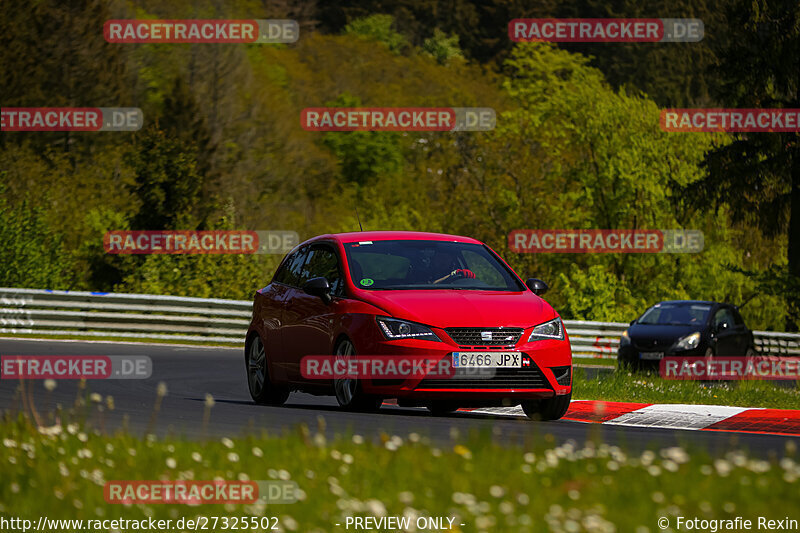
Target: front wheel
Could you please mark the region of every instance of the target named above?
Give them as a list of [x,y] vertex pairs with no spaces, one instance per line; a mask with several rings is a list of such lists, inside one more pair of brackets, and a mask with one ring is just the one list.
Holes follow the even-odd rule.
[[522,408],[529,419],[541,421],[556,420],[562,418],[566,413],[569,407],[571,400],[571,391],[569,394],[556,396],[553,398],[541,400],[526,400],[521,402]]
[[248,386],[251,397],[257,404],[279,406],[285,403],[289,395],[289,391],[287,388],[275,385],[271,381],[269,375],[265,348],[260,338],[257,334],[251,342],[249,349],[247,350],[245,359],[248,378]]
[[[377,411],[380,407],[383,401],[379,398],[365,395],[361,389],[361,384],[359,380],[354,378],[334,378],[334,390],[337,401],[342,408],[355,411]],[[344,368],[348,368],[348,361],[355,356],[355,350],[351,341],[344,339],[336,347],[334,357],[336,361],[341,361]]]

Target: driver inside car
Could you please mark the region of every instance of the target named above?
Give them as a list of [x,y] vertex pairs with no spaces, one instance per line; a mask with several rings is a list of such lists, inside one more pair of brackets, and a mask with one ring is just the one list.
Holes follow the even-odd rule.
[[465,278],[474,279],[475,275],[471,270],[458,268],[458,263],[455,257],[447,253],[437,252],[434,256],[431,265],[432,277],[440,276],[433,280],[431,284],[438,284],[450,280]]

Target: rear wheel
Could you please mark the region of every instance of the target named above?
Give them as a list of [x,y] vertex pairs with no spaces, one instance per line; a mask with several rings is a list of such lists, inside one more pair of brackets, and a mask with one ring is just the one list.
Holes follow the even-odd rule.
[[561,419],[567,411],[569,407],[571,399],[571,391],[569,394],[556,396],[553,398],[541,400],[526,400],[521,402],[522,408],[526,415],[532,420],[544,421]]
[[257,334],[251,342],[249,348],[246,353],[246,365],[248,377],[248,387],[252,398],[257,404],[278,406],[283,404],[288,399],[289,393],[288,388],[275,385],[271,382],[269,375],[265,348],[260,338]]
[[434,416],[445,416],[453,413],[457,410],[459,406],[453,402],[445,401],[433,401],[426,406],[430,413]]
[[[361,384],[359,380],[354,378],[334,378],[334,388],[336,399],[340,406],[348,410],[359,411],[377,411],[382,403],[382,399],[366,395],[361,391]],[[336,346],[334,357],[336,362],[343,361],[343,367],[347,368],[349,360],[355,356],[355,350],[351,341],[344,339]]]

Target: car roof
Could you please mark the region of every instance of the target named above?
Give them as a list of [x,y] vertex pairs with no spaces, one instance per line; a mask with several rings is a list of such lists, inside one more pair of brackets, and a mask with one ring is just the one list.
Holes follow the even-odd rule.
[[694,304],[717,305],[731,305],[723,303],[713,301],[697,300],[668,300],[664,301],[656,302],[662,304]]
[[370,241],[413,240],[421,240],[440,241],[482,244],[481,241],[469,237],[446,234],[425,232],[401,231],[366,231],[362,232],[355,232],[321,235],[307,240],[304,244],[320,240],[331,240],[343,243]]

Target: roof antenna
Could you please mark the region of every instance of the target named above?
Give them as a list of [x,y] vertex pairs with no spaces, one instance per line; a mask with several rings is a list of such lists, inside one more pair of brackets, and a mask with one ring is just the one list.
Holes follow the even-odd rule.
[[355,206],[355,209],[360,230],[362,232],[364,231],[360,221],[360,218],[358,212],[357,206]]

